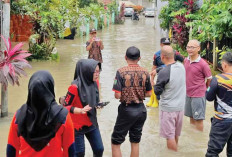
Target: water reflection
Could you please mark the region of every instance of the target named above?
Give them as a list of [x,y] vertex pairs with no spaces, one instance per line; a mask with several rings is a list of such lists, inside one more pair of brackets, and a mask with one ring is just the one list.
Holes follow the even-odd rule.
[[[98,119],[101,132],[105,149],[104,156],[109,157],[111,156],[111,135],[114,124],[116,120],[117,113],[117,109],[119,102],[114,98],[112,90],[113,80],[115,76],[116,70],[122,66],[126,65],[124,58],[126,49],[130,46],[137,46],[141,51],[142,58],[139,64],[150,70],[152,66],[153,53],[159,50],[160,30],[153,28],[154,24],[154,18],[144,18],[140,15],[140,21],[133,21],[128,18],[124,25],[115,25],[100,31],[98,31],[98,36],[102,39],[105,48],[102,52],[103,56],[103,70],[100,77],[101,93],[101,99],[105,101],[110,101],[111,103],[98,112]],[[0,156],[5,156],[5,150],[10,122],[13,115],[20,106],[26,101],[28,80],[35,71],[45,69],[50,71],[54,78],[55,82],[55,86],[56,98],[65,95],[73,77],[76,61],[82,58],[87,58],[88,53],[85,49],[85,43],[88,39],[88,37],[84,37],[73,40],[59,40],[57,43],[57,49],[60,55],[60,62],[42,61],[31,63],[33,68],[28,70],[27,70],[29,77],[20,79],[21,86],[9,87],[9,117],[0,119]],[[185,117],[181,136],[179,142],[179,152],[175,153],[166,149],[166,140],[159,137],[159,120],[158,122],[159,113],[157,108],[147,108],[148,116],[146,121],[140,146],[140,157],[170,157],[174,156],[183,157],[199,157],[204,156],[207,148],[208,136],[210,128],[210,124],[209,120],[213,113],[212,103],[208,103],[206,113],[205,129],[203,133],[198,132],[191,127],[189,123],[189,119]],[[130,144],[127,137],[126,140],[122,145],[122,154],[126,157],[130,156]],[[86,142],[86,157],[91,157],[92,153],[88,142]],[[225,156],[225,150],[221,156]]]

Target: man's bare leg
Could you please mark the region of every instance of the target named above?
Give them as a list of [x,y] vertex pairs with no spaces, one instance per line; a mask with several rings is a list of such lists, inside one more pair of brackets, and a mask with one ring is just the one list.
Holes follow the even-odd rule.
[[195,125],[195,120],[194,119],[190,117],[190,124]]
[[122,157],[121,151],[120,148],[121,145],[117,145],[113,144],[111,145],[112,147],[112,157]]
[[139,157],[139,143],[131,143],[131,153],[130,157]]
[[178,145],[178,138],[180,137],[176,136],[175,137],[176,145]]
[[175,151],[177,151],[177,144],[175,139],[167,139],[167,145],[168,149]]
[[204,126],[203,125],[203,120],[195,120],[195,125],[197,130],[202,131],[203,131]]

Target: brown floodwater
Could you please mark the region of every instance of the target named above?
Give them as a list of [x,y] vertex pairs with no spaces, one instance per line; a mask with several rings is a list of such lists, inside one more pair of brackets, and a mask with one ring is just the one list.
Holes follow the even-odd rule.
[[[115,76],[116,70],[122,66],[126,65],[124,58],[126,49],[130,46],[137,46],[141,51],[141,58],[140,65],[147,68],[150,72],[152,66],[153,54],[160,49],[159,40],[162,36],[159,28],[154,29],[154,18],[141,18],[140,21],[133,21],[129,18],[126,19],[125,24],[121,25],[113,25],[98,32],[98,36],[102,39],[104,44],[103,57],[103,70],[100,75],[100,83],[101,89],[100,93],[102,101],[110,101],[110,104],[104,108],[98,111],[98,120],[102,137],[105,150],[104,153],[104,157],[111,157],[111,134],[115,123],[119,101],[114,98],[114,94],[112,90],[113,81]],[[24,77],[20,79],[21,86],[9,86],[9,92],[8,96],[9,102],[9,116],[5,118],[0,118],[0,157],[4,157],[10,123],[14,113],[22,104],[26,102],[27,96],[27,87],[30,76],[38,70],[46,70],[50,71],[55,81],[55,87],[56,99],[66,94],[68,87],[73,79],[75,66],[77,61],[82,58],[87,58],[88,53],[85,49],[85,43],[88,37],[81,38],[77,38],[74,40],[58,40],[56,47],[60,56],[60,62],[48,61],[31,62],[32,69],[27,69],[28,77]],[[203,157],[207,149],[208,138],[210,129],[210,119],[213,115],[213,104],[208,102],[206,109],[206,119],[204,122],[205,127],[204,132],[197,132],[189,123],[189,119],[185,117],[184,118],[182,133],[179,140],[178,152],[169,151],[166,147],[166,139],[159,137],[159,108],[147,108],[147,114],[148,116],[143,131],[143,133],[140,145],[140,157]],[[130,157],[130,144],[127,136],[126,141],[121,145],[122,155],[125,157]],[[89,143],[86,140],[86,157],[92,157],[92,152]],[[226,156],[225,150],[220,156]],[[145,103],[149,100],[146,98]]]

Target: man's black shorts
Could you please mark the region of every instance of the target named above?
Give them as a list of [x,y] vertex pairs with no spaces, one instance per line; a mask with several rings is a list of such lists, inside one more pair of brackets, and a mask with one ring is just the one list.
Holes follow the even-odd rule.
[[111,137],[112,144],[121,144],[125,141],[125,137],[129,130],[129,134],[130,142],[133,143],[139,143],[142,135],[142,129],[146,119],[147,115],[146,109],[143,103],[139,103],[141,104],[130,104],[127,106],[124,104],[120,104],[118,108],[118,114],[116,122],[113,133],[112,134],[112,139]]

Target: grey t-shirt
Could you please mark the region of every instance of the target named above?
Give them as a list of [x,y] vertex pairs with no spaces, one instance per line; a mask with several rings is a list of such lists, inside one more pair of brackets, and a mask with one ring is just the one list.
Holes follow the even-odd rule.
[[184,109],[185,102],[186,96],[186,78],[185,69],[182,63],[176,62],[168,65],[163,68],[163,69],[159,71],[156,85],[154,87],[154,91],[156,95],[161,95],[159,103],[160,109],[160,110],[168,112],[181,111],[185,110]]

